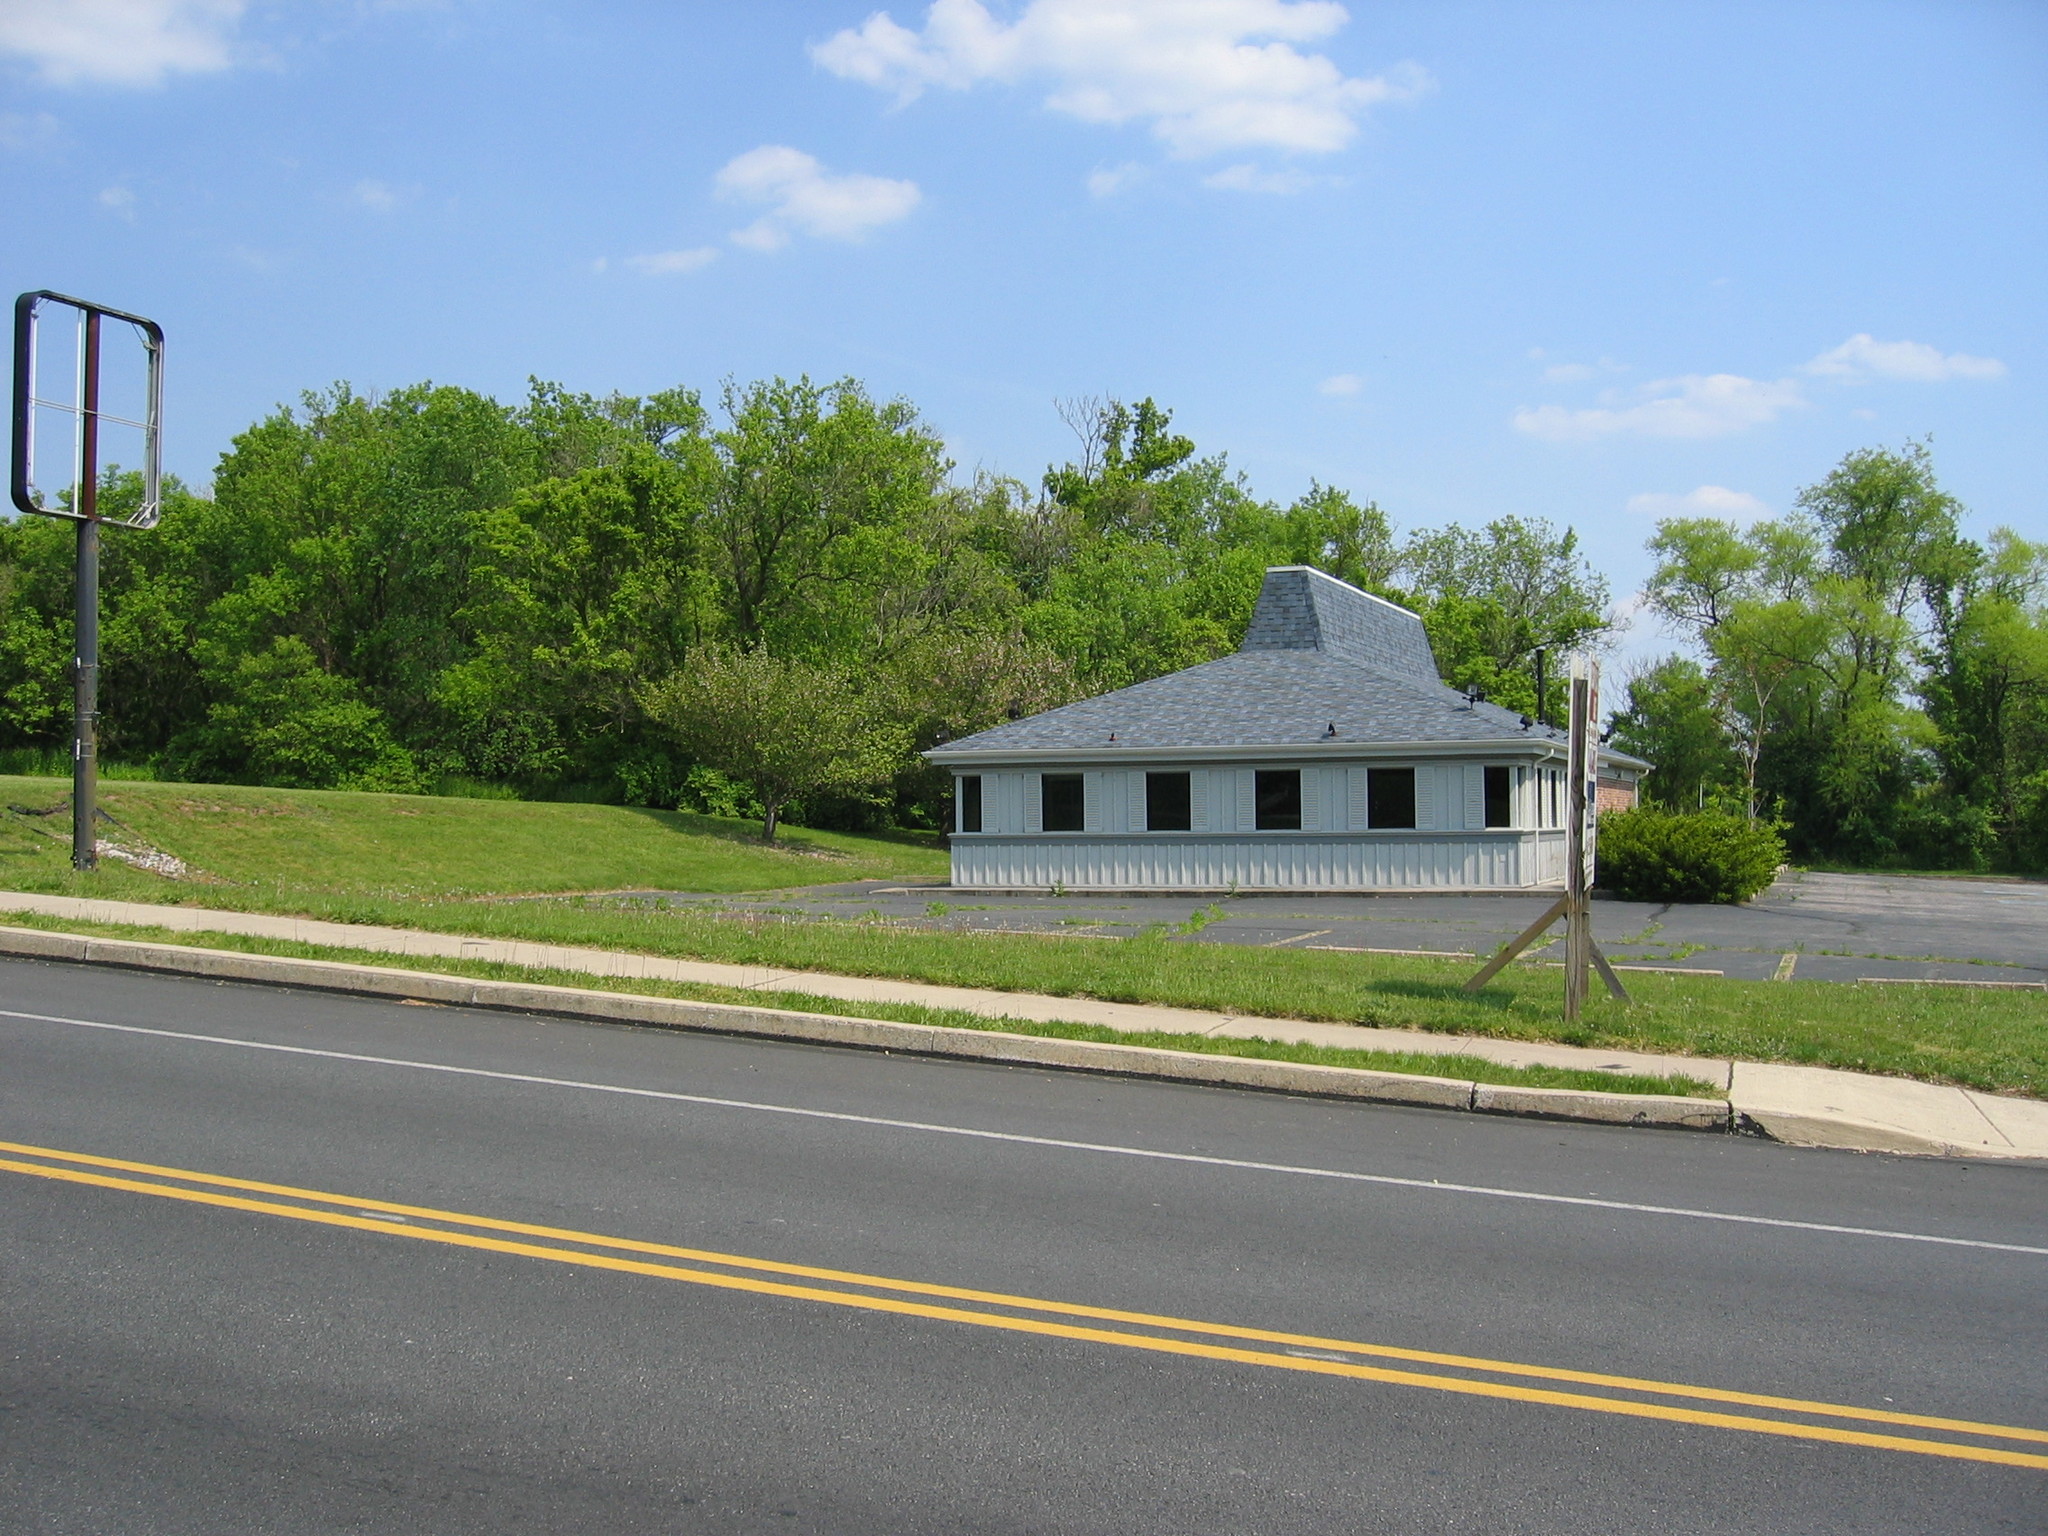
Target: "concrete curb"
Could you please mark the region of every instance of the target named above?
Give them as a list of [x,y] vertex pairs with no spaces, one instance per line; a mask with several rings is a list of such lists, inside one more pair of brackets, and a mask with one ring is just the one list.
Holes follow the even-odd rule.
[[1731,1105],[1722,1100],[1504,1086],[1455,1079],[870,1019],[525,983],[483,980],[401,968],[273,956],[0,927],[0,955],[469,1007],[950,1058],[989,1061],[1359,1101],[1591,1123],[1726,1132],[1736,1128]]

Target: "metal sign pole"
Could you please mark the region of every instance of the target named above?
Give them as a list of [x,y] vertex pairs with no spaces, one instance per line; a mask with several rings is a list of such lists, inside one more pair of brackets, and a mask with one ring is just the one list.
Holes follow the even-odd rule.
[[[99,633],[99,573],[102,527],[98,482],[102,424],[138,430],[142,433],[142,497],[132,513],[115,521],[133,528],[154,527],[161,509],[161,433],[163,332],[149,319],[47,290],[22,293],[15,302],[12,412],[9,495],[14,508],[23,514],[69,517],[77,521],[74,618],[73,865],[82,872],[96,869]],[[133,327],[147,356],[140,420],[102,410],[102,321],[110,319]],[[81,316],[74,399],[44,399],[37,396],[37,331],[39,310],[46,304],[65,306]],[[76,418],[76,455],[69,508],[49,505],[36,484],[36,410],[58,411]]]
[[97,774],[97,712],[100,528],[97,514],[100,369],[100,314],[88,310],[84,317],[85,331],[81,395],[80,466],[75,501],[77,514],[75,606],[73,814],[72,861],[75,869],[88,872],[96,868]]

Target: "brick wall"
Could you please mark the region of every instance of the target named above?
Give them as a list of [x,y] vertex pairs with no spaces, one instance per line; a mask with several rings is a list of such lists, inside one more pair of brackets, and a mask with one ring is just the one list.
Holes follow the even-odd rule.
[[1635,782],[1602,776],[1597,782],[1596,799],[1596,810],[1602,813],[1610,811],[1634,809],[1638,802],[1638,790]]

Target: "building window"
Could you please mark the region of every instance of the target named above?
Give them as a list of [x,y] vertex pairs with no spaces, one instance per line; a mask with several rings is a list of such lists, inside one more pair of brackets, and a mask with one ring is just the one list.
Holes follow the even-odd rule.
[[1512,825],[1511,769],[1503,765],[1489,765],[1484,768],[1484,826],[1488,828],[1505,828]]
[[1259,830],[1299,830],[1301,826],[1301,776],[1299,770],[1259,770],[1256,774],[1255,827]]
[[1077,832],[1085,829],[1085,803],[1083,774],[1047,774],[1042,776],[1041,786],[1042,829],[1048,832]]
[[1410,768],[1376,768],[1368,771],[1367,788],[1367,824],[1369,829],[1413,829],[1416,825],[1415,769]]
[[1192,807],[1191,774],[1187,772],[1147,772],[1146,777],[1146,827],[1153,831],[1187,831],[1192,829]]
[[958,830],[967,833],[980,833],[983,826],[982,778],[978,775],[958,777]]

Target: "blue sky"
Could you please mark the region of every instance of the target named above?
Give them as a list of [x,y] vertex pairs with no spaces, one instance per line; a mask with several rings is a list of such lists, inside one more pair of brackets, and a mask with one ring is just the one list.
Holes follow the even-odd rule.
[[1640,545],[1661,512],[1774,513],[1851,448],[1932,433],[1940,472],[1982,531],[1999,522],[2048,538],[2040,471],[2048,339],[2048,6],[1998,3],[1366,5],[1247,0],[941,0],[941,4],[547,4],[537,0],[0,0],[0,262],[15,289],[50,286],[153,315],[169,333],[168,464],[202,483],[234,431],[310,386],[390,387],[428,377],[516,398],[530,373],[595,393],[804,372],[915,400],[962,463],[1033,478],[1072,450],[1056,397],[1154,395],[1205,451],[1225,450],[1261,494],[1286,501],[1317,479],[1378,500],[1404,528],[1518,512],[1576,526],[1624,600],[1646,570]]

